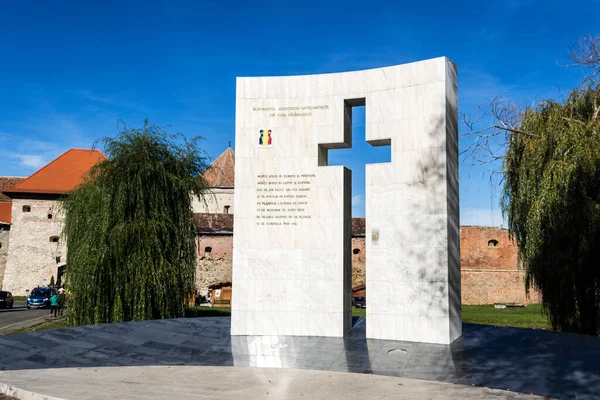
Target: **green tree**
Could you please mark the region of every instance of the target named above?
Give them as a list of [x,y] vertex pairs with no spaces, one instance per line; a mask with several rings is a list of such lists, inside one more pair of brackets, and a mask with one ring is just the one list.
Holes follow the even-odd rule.
[[68,194],[63,200],[65,215],[64,234],[68,240],[69,287],[72,292],[69,317],[71,324],[75,325],[149,319],[182,317],[184,313],[184,301],[194,283],[196,259],[195,226],[192,211],[193,196],[204,197],[208,185],[201,176],[208,165],[208,159],[198,146],[199,137],[187,142],[181,135],[170,135],[160,127],[149,125],[147,121],[141,129],[122,126],[116,137],[102,139],[107,159],[91,169],[84,183]]
[[519,246],[519,257],[526,269],[526,288],[535,287],[541,292],[543,305],[555,329],[597,335],[600,330],[600,121],[598,117],[600,86],[592,83],[581,89],[573,90],[563,103],[548,100],[533,109],[524,112],[518,133],[510,133],[507,150],[504,160],[504,185],[503,208],[508,218],[509,230]]
[[523,109],[508,101],[497,98],[490,102],[489,112],[482,109],[463,120],[468,130],[461,135],[466,139],[463,153],[476,164],[488,164],[502,176],[503,188],[502,209],[507,218],[510,234],[518,244],[519,258],[525,269],[526,289],[535,288],[541,293],[543,305],[555,329],[597,335],[600,331],[600,142],[600,36],[588,36],[580,37],[571,48],[568,55],[571,65],[578,66],[586,71],[582,84],[563,101],[547,100],[532,108]]

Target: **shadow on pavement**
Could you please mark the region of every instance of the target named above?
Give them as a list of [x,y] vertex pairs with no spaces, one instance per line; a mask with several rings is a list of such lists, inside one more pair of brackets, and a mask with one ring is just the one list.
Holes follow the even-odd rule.
[[449,345],[365,339],[365,318],[358,318],[353,321],[353,328],[346,338],[275,336],[230,336],[230,318],[224,317],[196,318],[148,321],[86,326],[0,337],[0,370],[17,370],[74,367],[175,365],[272,367],[311,369],[368,373],[458,383],[561,398],[594,398],[600,391],[600,338],[587,336],[526,329],[463,324],[463,337]]

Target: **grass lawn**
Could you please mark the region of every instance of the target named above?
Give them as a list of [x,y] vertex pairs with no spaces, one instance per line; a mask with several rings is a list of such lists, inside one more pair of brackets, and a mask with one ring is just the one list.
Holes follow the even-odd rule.
[[68,326],[67,323],[66,318],[62,317],[64,318],[50,319],[45,321],[39,324],[26,328],[21,329],[16,331],[9,332],[10,335],[24,333],[28,332],[41,331],[55,329],[63,328]]
[[352,311],[352,316],[357,317],[365,317],[366,315],[366,309],[364,308],[353,308]]
[[530,305],[526,307],[511,307],[503,309],[497,309],[492,305],[464,305],[462,308],[462,318],[463,322],[468,323],[484,324],[498,326],[509,326],[527,328],[550,330],[552,329],[548,318],[543,314],[541,305]]
[[[521,308],[517,307],[513,308],[497,309],[492,305],[464,305],[462,308],[462,316],[463,322],[499,326],[508,326],[538,329],[551,330],[551,326],[547,317],[542,314],[542,309],[541,305],[531,305]],[[231,316],[231,309],[227,307],[194,307],[186,309],[185,316],[187,318],[224,316]],[[10,333],[13,334],[62,328],[67,326],[65,317],[54,320],[49,320],[35,326]],[[362,308],[353,308],[352,313],[353,316],[366,316],[366,309]]]
[[[468,323],[483,324],[497,326],[508,326],[538,329],[551,330],[551,326],[547,317],[542,314],[542,309],[541,305],[531,305],[522,308],[518,307],[502,309],[497,309],[492,305],[462,305],[462,318],[463,322]],[[361,309],[353,308],[353,316],[366,316],[366,309]]]

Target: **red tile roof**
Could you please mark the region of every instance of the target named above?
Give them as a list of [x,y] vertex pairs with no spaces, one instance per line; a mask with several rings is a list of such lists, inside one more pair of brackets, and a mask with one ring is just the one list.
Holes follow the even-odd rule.
[[83,181],[84,176],[89,170],[93,166],[97,163],[106,159],[104,155],[98,150],[82,149],[71,149],[60,156],[11,189],[4,192],[10,195],[12,193],[53,194],[63,194],[73,189]]
[[27,178],[21,177],[0,177],[0,224],[5,223],[11,223],[12,217],[12,199],[1,192],[9,190],[13,187]]
[[210,187],[223,188],[234,188],[234,175],[235,155],[233,151],[229,146],[211,165],[204,173],[204,177]]
[[9,197],[2,193],[2,192],[7,191],[11,189],[26,178],[22,177],[0,177],[0,202],[9,202],[13,201]]
[[11,223],[12,213],[12,202],[0,202],[0,224],[7,223],[5,224],[9,224]]
[[365,218],[361,218],[353,217],[352,220],[352,235],[355,236],[365,236],[366,227],[365,226]]

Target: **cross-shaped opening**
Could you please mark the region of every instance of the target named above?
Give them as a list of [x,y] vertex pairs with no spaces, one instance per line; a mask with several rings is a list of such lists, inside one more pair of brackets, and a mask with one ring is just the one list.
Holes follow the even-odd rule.
[[[391,162],[391,154],[390,139],[366,142],[366,103],[365,98],[358,98],[344,100],[344,144],[319,144],[319,166],[343,165],[352,170],[352,217],[365,217],[365,165],[374,163]],[[337,150],[332,152],[328,150]]]
[[[365,175],[367,163],[391,162],[391,144],[389,139],[366,141],[366,98],[344,99],[344,143],[324,144],[319,144],[319,166],[343,165],[352,170],[351,189],[351,201],[345,201],[344,208],[344,215],[350,215],[348,208],[352,207],[352,217],[365,217]],[[350,253],[350,249],[365,248],[365,237],[354,237],[351,233],[351,227],[347,226],[345,234],[345,246],[349,246],[347,256],[354,259],[346,261],[351,265],[355,262],[366,262],[367,255],[362,254],[358,260],[360,252],[352,252],[353,257]],[[364,297],[352,296],[352,307],[362,306],[364,302]],[[352,283],[353,288],[365,283],[365,282],[356,281]],[[354,147],[353,138],[355,135],[359,137]],[[340,149],[330,154],[328,150]],[[355,276],[354,272],[349,270],[350,276]]]

